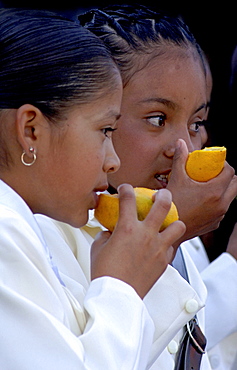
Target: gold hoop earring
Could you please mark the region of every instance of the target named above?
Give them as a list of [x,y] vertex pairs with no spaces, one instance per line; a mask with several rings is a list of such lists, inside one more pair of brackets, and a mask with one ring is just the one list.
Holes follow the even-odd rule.
[[30,151],[31,152],[33,152],[33,158],[32,162],[25,162],[24,157],[26,153],[24,150],[21,156],[21,160],[22,164],[24,164],[26,166],[31,166],[35,163],[36,159],[36,155],[33,148],[31,146]]

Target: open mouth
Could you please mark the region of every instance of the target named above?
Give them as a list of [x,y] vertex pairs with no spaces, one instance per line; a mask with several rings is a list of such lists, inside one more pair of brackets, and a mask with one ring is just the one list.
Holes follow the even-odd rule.
[[168,182],[168,174],[164,175],[166,174],[157,174],[156,173],[155,178],[163,184],[166,184],[167,186]]

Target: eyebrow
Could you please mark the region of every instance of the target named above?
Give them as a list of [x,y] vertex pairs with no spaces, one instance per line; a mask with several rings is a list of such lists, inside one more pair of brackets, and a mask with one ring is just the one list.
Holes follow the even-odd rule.
[[209,105],[209,103],[204,103],[198,108],[196,109],[198,110],[195,110],[194,114],[201,110],[205,108],[206,110]]
[[[170,100],[158,97],[152,97],[154,98],[149,98],[139,101],[138,104],[155,103],[160,103],[164,105],[173,110],[177,109],[178,108],[178,104]],[[195,111],[194,114],[205,108],[206,109],[210,106],[210,102],[209,102],[201,104]]]
[[174,110],[179,106],[175,103],[167,99],[162,98],[158,97],[152,97],[154,98],[149,98],[139,101],[138,104],[155,103],[160,103]]

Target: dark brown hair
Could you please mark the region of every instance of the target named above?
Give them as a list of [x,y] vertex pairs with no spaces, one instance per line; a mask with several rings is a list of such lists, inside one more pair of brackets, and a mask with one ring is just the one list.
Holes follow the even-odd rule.
[[87,103],[95,99],[103,93],[114,86],[114,77],[117,68],[105,46],[94,34],[82,27],[78,23],[64,18],[51,12],[30,10],[1,9],[0,14],[0,109],[18,108],[25,103],[32,104],[41,110],[43,114],[53,121],[57,120],[64,109],[76,103],[81,104]]
[[78,17],[81,24],[102,39],[114,58],[120,70],[123,80],[124,87],[127,84],[133,73],[145,66],[150,59],[164,53],[164,45],[178,46],[184,48],[193,50],[195,57],[199,58],[205,75],[206,71],[202,51],[188,27],[179,17],[173,17],[168,14],[149,9],[144,6],[136,4],[137,5],[116,5],[107,7],[103,9],[97,9],[91,10]]

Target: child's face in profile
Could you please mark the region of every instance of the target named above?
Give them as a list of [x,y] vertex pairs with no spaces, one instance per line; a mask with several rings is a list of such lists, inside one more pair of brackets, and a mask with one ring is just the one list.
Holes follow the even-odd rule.
[[120,162],[114,150],[111,138],[112,131],[115,127],[120,114],[120,110],[122,95],[122,86],[121,79],[118,78],[118,84],[111,93],[111,91],[102,97],[87,104],[76,106],[67,113],[67,117],[64,123],[64,128],[57,139],[53,136],[49,143],[45,139],[45,145],[44,152],[47,160],[43,161],[40,171],[40,175],[44,184],[44,188],[48,194],[48,199],[47,208],[42,212],[54,218],[68,223],[76,227],[82,226],[87,222],[88,216],[88,210],[96,207],[98,200],[97,191],[104,191],[108,186],[107,174],[118,169]]
[[121,161],[121,166],[118,172],[109,176],[109,182],[115,188],[120,184],[126,182],[136,186],[142,186],[157,189],[165,187],[167,182],[166,178],[171,169],[175,146],[177,139],[182,138],[186,142],[189,152],[202,147],[202,140],[199,125],[206,118],[208,97],[205,76],[199,58],[195,58],[191,51],[177,47],[172,47],[161,56],[156,57],[143,69],[135,73],[124,89],[122,102],[121,115],[118,125],[118,129],[113,136],[115,149]]

